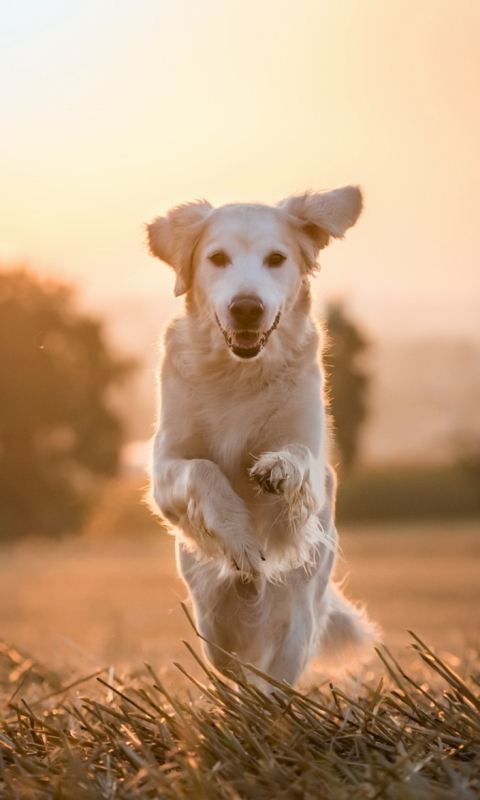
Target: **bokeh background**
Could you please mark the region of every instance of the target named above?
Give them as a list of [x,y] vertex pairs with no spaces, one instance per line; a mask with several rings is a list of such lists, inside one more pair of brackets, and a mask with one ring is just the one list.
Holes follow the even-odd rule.
[[436,645],[460,653],[479,644],[480,531],[480,107],[478,103],[480,6],[476,0],[361,0],[277,0],[231,0],[86,1],[80,4],[22,0],[2,8],[0,30],[0,175],[0,639],[56,667],[82,670],[89,663],[131,666],[145,658],[167,672],[190,630],[179,605],[187,593],[175,574],[173,543],[143,505],[148,444],[155,418],[155,378],[160,330],[183,302],[172,298],[173,276],[167,267],[147,256],[143,223],[179,202],[204,196],[214,204],[237,200],[276,201],[294,191],[357,183],[364,189],[365,211],[356,227],[321,254],[322,271],[315,281],[316,311],[326,322],[330,338],[326,358],[338,444],[335,457],[340,476],[338,514],[343,553],[339,566],[352,596],[365,602],[393,647],[404,647],[410,627]]

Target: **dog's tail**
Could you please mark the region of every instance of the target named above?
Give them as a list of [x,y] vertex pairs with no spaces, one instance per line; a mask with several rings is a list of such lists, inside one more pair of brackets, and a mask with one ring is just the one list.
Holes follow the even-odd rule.
[[370,621],[364,608],[356,606],[344,597],[339,587],[330,583],[321,602],[325,604],[324,623],[319,633],[316,645],[316,655],[323,666],[335,671],[347,668],[354,662],[365,660],[372,655],[374,645],[381,641],[381,631],[379,627]]

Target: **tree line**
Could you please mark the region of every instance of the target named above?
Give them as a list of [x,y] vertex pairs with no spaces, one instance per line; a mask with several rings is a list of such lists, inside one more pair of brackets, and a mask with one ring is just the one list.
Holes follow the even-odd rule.
[[[132,376],[135,365],[115,352],[108,343],[104,322],[80,311],[73,289],[57,282],[41,280],[25,269],[0,271],[0,541],[14,540],[30,534],[39,534],[51,537],[80,530],[106,479],[118,475],[124,434],[124,423],[111,404],[111,392]],[[325,357],[328,391],[339,462],[347,470],[352,468],[358,456],[360,429],[366,416],[369,380],[359,359],[368,347],[367,341],[339,303],[328,307],[326,318],[327,342]]]

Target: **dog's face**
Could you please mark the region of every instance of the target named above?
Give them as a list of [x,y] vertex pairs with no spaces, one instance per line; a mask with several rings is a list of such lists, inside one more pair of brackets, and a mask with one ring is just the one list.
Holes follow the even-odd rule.
[[221,332],[232,355],[239,359],[256,358],[267,345],[270,335],[294,305],[305,276],[314,272],[319,250],[327,244],[331,236],[341,237],[347,228],[354,224],[361,210],[361,195],[358,187],[347,187],[326,193],[296,195],[274,207],[250,204],[233,204],[214,209],[206,202],[191,203],[172,210],[167,216],[156,219],[147,227],[151,252],[174,267],[177,275],[175,294],[193,293],[197,305]]
[[280,210],[266,206],[234,205],[213,210],[195,251],[193,277],[193,289],[198,303],[217,323],[232,353],[239,358],[254,358],[261,352],[281,317],[295,301],[301,281],[301,254],[293,233]]

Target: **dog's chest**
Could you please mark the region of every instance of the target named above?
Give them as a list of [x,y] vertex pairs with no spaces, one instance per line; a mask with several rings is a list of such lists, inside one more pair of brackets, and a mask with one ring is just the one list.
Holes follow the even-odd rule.
[[201,427],[206,450],[205,457],[215,462],[231,479],[252,465],[254,458],[267,449],[274,446],[277,432],[286,428],[282,424],[291,391],[291,386],[288,381],[278,380],[270,384],[260,386],[240,387],[231,386],[227,392],[217,393],[207,390],[199,393],[199,403],[197,407],[198,421]]

